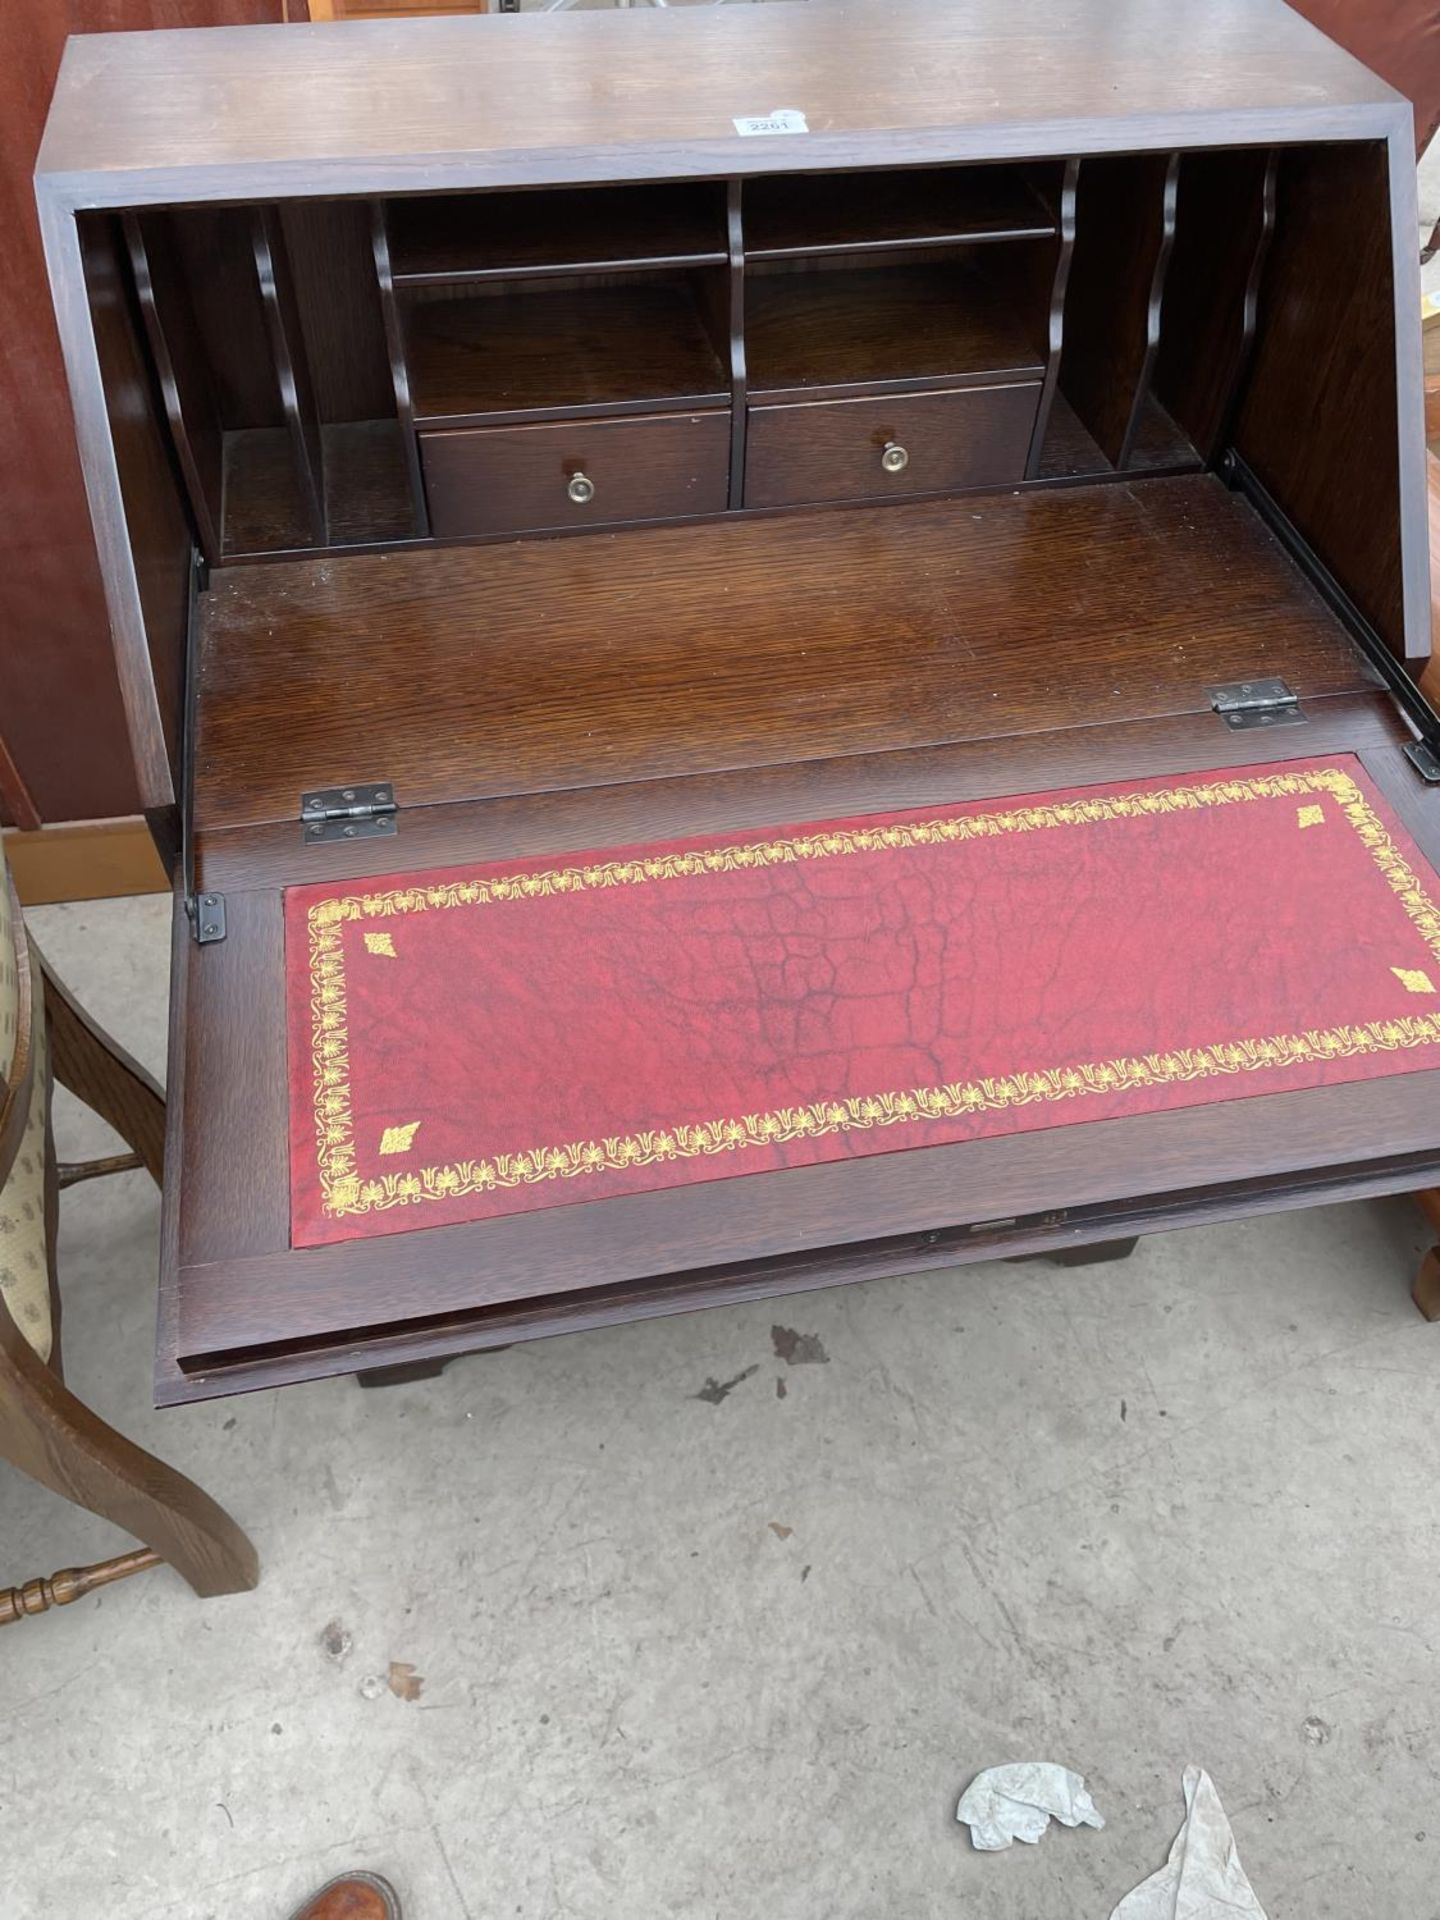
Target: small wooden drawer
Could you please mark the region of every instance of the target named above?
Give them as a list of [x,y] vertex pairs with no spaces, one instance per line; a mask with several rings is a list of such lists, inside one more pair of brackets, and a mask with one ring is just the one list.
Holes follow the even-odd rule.
[[433,533],[443,538],[706,514],[724,510],[728,504],[730,414],[718,411],[692,415],[646,415],[523,426],[427,432],[419,437]]
[[748,417],[745,506],[764,507],[819,501],[885,497],[1022,481],[1041,390],[1037,381],[994,386],[862,399],[751,407]]

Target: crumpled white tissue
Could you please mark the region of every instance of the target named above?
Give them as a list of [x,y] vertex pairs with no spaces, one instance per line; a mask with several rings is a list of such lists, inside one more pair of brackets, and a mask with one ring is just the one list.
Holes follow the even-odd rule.
[[1015,1838],[1032,1845],[1045,1833],[1052,1816],[1066,1826],[1105,1826],[1080,1776],[1052,1762],[1027,1762],[986,1769],[976,1776],[960,1799],[956,1818],[970,1827],[973,1846],[982,1851],[1007,1849]]
[[1110,1920],[1266,1920],[1238,1857],[1233,1834],[1213,1783],[1206,1771],[1192,1765],[1183,1772],[1183,1787],[1187,1811],[1164,1866],[1119,1902]]

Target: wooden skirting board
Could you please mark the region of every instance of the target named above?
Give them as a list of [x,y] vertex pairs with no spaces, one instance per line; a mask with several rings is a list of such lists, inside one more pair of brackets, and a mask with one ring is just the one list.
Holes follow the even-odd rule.
[[138,815],[108,820],[61,823],[26,832],[6,830],[5,851],[22,905],[30,907],[75,900],[98,899],[167,891],[169,883],[148,828]]

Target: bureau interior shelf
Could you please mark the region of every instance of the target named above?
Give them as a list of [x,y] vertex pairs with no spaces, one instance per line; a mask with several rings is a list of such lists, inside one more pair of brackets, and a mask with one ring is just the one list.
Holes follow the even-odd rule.
[[225,433],[222,448],[222,552],[228,557],[305,548],[314,543],[314,530],[300,486],[289,434],[285,427],[236,429]]
[[1153,392],[1142,395],[1134,437],[1126,470],[1150,470],[1159,468],[1198,467],[1204,464],[1188,437]]
[[954,380],[989,374],[1039,378],[1046,365],[1038,314],[1029,326],[1023,302],[1017,302],[1000,282],[979,268],[956,262],[898,265],[888,262],[882,266],[810,269],[757,274],[746,283],[746,332],[751,395],[854,385],[893,388],[919,381]]
[[[206,561],[390,543],[484,539],[749,510],[1182,471],[1214,463],[1245,372],[1266,254],[1266,205],[1277,161],[1263,149],[1237,149],[1223,158],[1164,152],[491,190],[130,211],[120,223],[155,383]],[[1243,240],[1224,274],[1213,259],[1232,223]]]
[[397,287],[470,282],[595,270],[611,272],[658,266],[721,264],[728,258],[724,188],[714,182],[646,187],[571,189],[428,197],[390,201],[384,208],[393,280]]
[[[394,420],[333,423],[320,428],[326,541],[333,547],[412,539],[417,532],[400,428]],[[305,549],[315,545],[315,531],[295,463],[291,436],[286,428],[259,428],[227,431],[222,444],[222,550],[225,558]]]
[[[1097,477],[1112,473],[1115,468],[1083,425],[1061,389],[1054,396],[1039,472],[1043,479]],[[1204,464],[1187,436],[1154,396],[1148,393],[1141,401],[1135,436],[1125,471],[1198,469]]]
[[1112,466],[1061,390],[1054,394],[1039,467],[1039,478],[1050,479],[1100,476],[1113,472]]
[[1046,238],[1056,234],[1056,216],[1030,177],[1017,168],[971,167],[874,173],[779,176],[747,184],[742,203],[747,259],[803,258],[876,247],[919,249],[954,243]]
[[469,296],[409,301],[406,312],[407,355],[415,418],[421,425],[533,411],[537,416],[636,403],[691,405],[728,401],[731,383],[691,285],[686,280],[493,289]]
[[322,427],[326,519],[330,542],[335,546],[410,539],[416,536],[415,514],[402,431],[396,420],[333,423]]

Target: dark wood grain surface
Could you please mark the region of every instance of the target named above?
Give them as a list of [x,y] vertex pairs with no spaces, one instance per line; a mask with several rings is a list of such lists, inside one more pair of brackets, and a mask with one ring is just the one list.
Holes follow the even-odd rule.
[[1178,156],[1157,155],[1082,159],[1077,187],[1075,240],[1067,290],[1059,384],[1070,406],[1111,466],[1125,465],[1158,343],[1164,282],[1174,230]]
[[1039,256],[1041,274],[1048,272],[1048,290],[1041,281],[1046,307],[1046,364],[1026,468],[1027,478],[1040,478],[1059,391],[1059,375],[1063,350],[1065,306],[1075,238],[1075,217],[1080,161],[1074,155],[1064,164],[1055,195],[1057,232],[1048,259],[1043,251]]
[[[1407,641],[1397,406],[1397,325],[1404,324],[1404,353],[1419,366],[1418,312],[1398,314],[1389,215],[1389,178],[1385,148],[1372,143],[1280,157],[1275,230],[1261,286],[1264,322],[1235,426],[1235,446],[1387,642],[1399,653],[1423,650],[1413,627]],[[1313,268],[1316,247],[1323,244],[1338,268],[1323,300],[1318,297]]]
[[50,1067],[55,1081],[66,1087],[109,1124],[138,1157],[139,1163],[158,1185],[162,1183],[166,1116],[163,1092],[151,1074],[103,1030],[66,987],[31,938],[30,961],[43,978],[45,1015],[49,1029]]
[[[746,472],[746,505],[765,506],[945,491],[953,488],[1000,486],[1023,479],[1041,387],[1034,381],[936,393],[755,407],[750,410]],[[887,471],[883,463],[886,450],[899,448],[908,463],[897,472]]]
[[[422,434],[421,448],[433,530],[442,537],[544,528],[598,526],[611,522],[709,514],[724,511],[729,498],[731,421],[728,410],[696,415],[676,414]],[[576,502],[568,491],[576,476],[584,476],[594,490],[589,498]]]
[[353,779],[390,778],[403,805],[801,759],[1205,708],[1208,682],[1282,672],[1303,695],[1348,691],[1366,680],[1351,643],[1244,503],[1209,476],[1188,479],[746,519],[565,541],[369,555],[219,570],[203,603],[196,806],[202,828],[296,817],[301,791]]
[[1038,460],[1038,476],[1047,479],[1095,478],[1112,472],[1112,465],[1058,387],[1054,392],[1045,437]]
[[1126,470],[1137,473],[1164,470],[1171,472],[1202,468],[1206,464],[1186,434],[1151,391],[1142,397],[1132,428]]
[[[1063,458],[1194,460],[1185,429],[1218,443],[1253,315],[1259,319],[1238,434],[1255,467],[1391,642],[1417,652],[1410,393],[1414,210],[1406,109],[1274,0],[849,1],[838,7],[697,8],[114,41],[72,49],[41,166],[40,199],[143,794],[160,819],[174,794],[183,519],[163,456],[110,221],[74,209],[169,203],[223,438],[229,504],[271,550],[345,503],[350,539],[428,531],[414,423],[459,430],[426,443],[440,531],[460,540],[532,520],[527,486],[560,488],[584,432],[623,452],[604,497],[685,520],[606,533],[221,565],[201,599],[195,784],[201,876],[229,894],[228,938],[199,948],[178,927],[171,1178],[166,1200],[160,1393],[177,1399],[227,1381],[411,1360],[482,1341],[883,1271],[978,1249],[1075,1243],[1327,1193],[1375,1191],[1440,1167],[1434,1073],[898,1153],[296,1253],[290,1251],[280,888],[297,880],[557,845],[571,851],[737,819],[776,824],[882,807],[1256,759],[1208,708],[1211,682],[1281,674],[1299,694],[1310,724],[1265,737],[1266,757],[1363,750],[1431,859],[1440,858],[1440,797],[1418,782],[1354,643],[1244,502],[1207,474],[1017,492],[1046,373]],[[1219,193],[1181,264],[1172,370],[1150,394],[1177,206],[1178,153],[1283,147],[1271,259]],[[942,473],[902,484],[979,491],[786,514],[747,504],[850,489],[851,422],[875,459],[905,391],[907,438],[956,420]],[[301,792],[374,777],[393,783],[402,810],[394,840],[314,849],[297,832]],[[1040,212],[970,192],[969,213],[919,170],[887,182],[812,177],[978,160],[1032,163]],[[665,268],[706,224],[588,222],[573,196],[588,181],[600,206],[713,204],[712,265]],[[666,449],[688,430],[708,434],[706,507],[748,501],[729,519],[698,517]],[[798,104],[811,131],[788,139],[741,139],[735,116]],[[550,185],[565,197],[496,202],[477,252],[468,222],[474,188]],[[397,267],[440,279],[396,288],[380,204],[426,188],[443,199],[396,213]],[[1337,231],[1370,284],[1328,297]],[[1068,297],[1062,162],[1081,156]],[[1183,366],[1200,355],[1213,388],[1192,397]],[[343,444],[353,457],[343,491],[327,471]],[[1314,375],[1315,424],[1296,400]]]
[[[764,1177],[792,1184],[771,1190],[746,1176],[727,1205],[695,1188],[642,1197],[633,1219],[614,1201],[454,1230],[420,1232],[383,1242],[289,1255],[286,1169],[278,1152],[238,1168],[236,1142],[283,1138],[286,1121],[278,893],[232,893],[242,909],[224,949],[190,947],[184,957],[189,1111],[183,1192],[185,1260],[171,1265],[166,1291],[196,1315],[187,1338],[225,1343],[309,1336],[326,1313],[332,1334],[366,1325],[365,1300],[384,1322],[493,1305],[499,1297],[634,1283],[673,1260],[677,1269],[736,1259],[773,1259],[791,1253],[1076,1205],[1116,1204],[1141,1194],[1439,1148],[1428,1074],[1390,1080],[1388,1104],[1373,1085],[1229,1103],[1221,1108],[1081,1126],[950,1150],[977,1156],[911,1181],[926,1153],[888,1155],[897,1183],[807,1194],[796,1216],[796,1187],[821,1170]],[[206,873],[233,888],[288,880],[623,843],[628,840],[1030,791],[1037,779],[1084,783],[1253,762],[1255,743],[1207,713],[907,753],[883,754],[706,780],[702,777],[425,811],[403,822],[396,841],[307,849],[291,828],[212,836]],[[1267,757],[1359,750],[1430,855],[1440,858],[1440,801],[1415,778],[1396,746],[1400,728],[1387,701],[1368,693],[1309,702],[1310,724],[1264,737]],[[1273,1137],[1251,1122],[1268,1106]],[[204,1096],[217,1083],[228,1087],[223,1104]]]
[[[227,939],[200,947],[189,936],[182,903],[176,905],[182,924],[171,954],[185,1016],[180,1049],[170,1075],[184,1125],[182,1137],[166,1150],[173,1177],[167,1185],[167,1207],[181,1191],[185,1202],[178,1219],[178,1260],[186,1265],[206,1259],[219,1246],[254,1255],[288,1243],[288,1148],[284,1113],[287,1083],[285,1022],[276,989],[283,976],[283,931],[280,894],[254,891],[227,902]],[[262,979],[271,982],[269,989],[255,992]]]
[[167,227],[190,298],[204,356],[209,366],[221,423],[228,431],[282,425],[284,416],[268,334],[267,317],[254,252],[256,208],[244,206],[200,207],[147,216],[144,224]]
[[125,215],[126,240],[146,336],[199,544],[211,564],[228,555],[410,536],[414,523],[397,424],[373,417],[392,403],[365,209],[313,203],[245,223],[233,213]]
[[[171,452],[160,417],[125,280],[123,238],[118,223],[105,216],[87,222],[81,240],[96,350],[104,382],[116,474],[129,537],[129,556],[143,626],[149,675],[126,686],[127,696],[152,714],[172,793],[178,793],[184,705],[184,680],[193,539],[190,523],[174,480]],[[65,705],[77,705],[72,685]]]
[[321,421],[290,266],[284,230],[277,209],[255,209],[251,223],[251,240],[255,270],[263,307],[271,371],[289,437],[297,489],[304,506],[309,535],[306,545],[325,545],[326,539]]
[[283,426],[238,429],[225,434],[223,447],[225,518],[222,538],[225,552],[231,556],[303,549],[310,543],[313,525],[310,506],[301,488],[290,432]]
[[707,1268],[1089,1207],[1123,1211],[1145,1195],[1204,1189],[1265,1175],[1311,1176],[1318,1170],[1417,1154],[1440,1164],[1440,1072],[1422,1071],[1384,1081],[1241,1099],[1210,1106],[892,1154],[558,1208],[455,1228],[421,1230],[395,1241],[373,1240],[197,1267],[183,1274],[178,1319],[180,1359],[330,1338],[362,1329],[397,1328],[410,1320],[704,1272]]
[[393,398],[371,227],[371,209],[363,200],[288,202],[279,211],[319,414],[325,425],[375,421],[393,411]]
[[[402,429],[395,420],[340,422],[320,428],[327,537],[334,547],[406,540],[414,535],[414,512]],[[227,557],[305,550],[313,536],[312,504],[301,489],[293,437],[287,428],[273,427],[232,431],[224,439],[225,509],[224,550]]]
[[[407,869],[556,854],[716,832],[980,799],[1099,781],[1111,764],[1107,731],[1082,724],[1047,732],[1005,735],[955,745],[902,749],[706,774],[504,797],[402,810],[398,838],[343,840],[301,847],[293,821],[203,833],[197,851],[202,884],[227,892],[370,876],[394,871],[397,855]],[[1120,723],[1115,739],[1135,777],[1181,774],[1254,760],[1252,738],[1228,731],[1214,714],[1185,714]],[[1392,746],[1407,736],[1387,697],[1370,691],[1307,700],[1307,725],[1267,736],[1266,753],[1277,759]]]
[[[843,8],[678,9],[670,20],[640,9],[567,19],[413,21],[238,34],[115,36],[71,49],[37,183],[74,389],[143,804],[161,826],[173,815],[173,780],[149,674],[141,600],[125,548],[125,529],[76,261],[74,206],[249,201],[479,187],[667,180],[900,166],[1165,149],[1191,138],[1228,146],[1366,136],[1409,151],[1410,119],[1397,99],[1273,0],[1126,0],[1101,12],[1093,0],[1047,0],[1027,10],[976,0],[959,15],[942,0],[857,0]],[[795,140],[744,141],[734,133],[735,99],[762,85],[777,95],[803,91],[812,132]],[[1408,647],[1421,652],[1417,488],[1406,476]],[[1390,184],[1408,249],[1414,193],[1397,173]],[[409,466],[416,529],[426,522],[417,462]],[[593,74],[624,70],[626,89],[595,89]],[[399,363],[393,393],[402,425],[408,413]],[[237,415],[231,428],[271,424]],[[222,313],[235,306],[217,279]],[[746,417],[733,421],[737,451]]]
[[[853,0],[850,5],[689,8],[657,21],[648,9],[569,14],[299,25],[255,34],[153,35],[73,44],[40,162],[67,192],[104,191],[128,199],[355,191],[354,155],[365,155],[369,184],[382,193],[431,184],[442,157],[456,186],[778,170],[867,164],[866,139],[885,133],[891,160],[918,162],[1172,144],[1175,116],[1202,113],[1226,118],[1235,141],[1266,139],[1286,114],[1298,139],[1354,128],[1353,112],[1373,109],[1374,130],[1413,129],[1397,95],[1276,0],[1114,0],[1100,11],[1086,0],[969,0]],[[736,138],[733,116],[769,112],[782,101],[802,103],[813,132],[802,140]],[[624,73],[624,86],[597,86],[596,75]]]
[[123,215],[127,253],[148,347],[201,551],[211,565],[220,559],[224,482],[224,434],[208,363],[195,318],[188,284],[175,250],[173,225],[164,215]]
[[726,220],[728,251],[728,352],[731,380],[731,438],[729,507],[737,510],[743,503],[748,417],[748,361],[744,329],[745,311],[745,271],[743,215],[743,182],[737,179],[728,183],[726,201]]
[[891,387],[957,375],[1040,375],[1044,367],[1046,314],[1037,304],[1027,312],[1009,278],[1002,278],[989,255],[977,255],[985,264],[895,265],[848,270],[826,266],[747,275],[745,332],[751,398],[796,389],[881,384]]
[[423,423],[534,409],[577,408],[621,402],[729,398],[729,379],[706,330],[690,284],[682,279],[666,284],[644,282],[499,292],[468,298],[412,300],[405,304],[405,335],[415,418]]
[[321,428],[328,537],[337,546],[406,539],[413,535],[415,527],[405,439],[399,423],[392,419],[336,422]]
[[1241,378],[1254,343],[1263,271],[1274,228],[1277,155],[1269,149],[1183,154],[1179,176],[1175,242],[1163,293],[1160,339],[1153,380],[1154,394],[1206,461],[1220,452],[1232,421]]
[[830,175],[800,175],[755,181],[744,196],[746,251],[752,257],[798,257],[875,246],[924,248],[963,238],[1003,239],[1054,234],[1055,217],[1020,168],[975,168]]
[[429,533],[428,505],[426,501],[414,417],[415,411],[408,366],[404,323],[400,297],[394,287],[388,235],[383,203],[378,199],[368,203],[370,238],[395,418],[400,427],[411,499],[413,530],[423,536]]
[[207,1359],[179,1366],[178,1291],[173,1283],[162,1283],[154,1387],[157,1405],[172,1405],[386,1366],[439,1366],[456,1357],[499,1349],[518,1341],[586,1331],[672,1314],[996,1259],[1067,1253],[1125,1234],[1160,1232],[1306,1206],[1411,1192],[1440,1171],[1440,1155],[1429,1148],[1418,1153],[1328,1167],[1305,1174],[1262,1176],[1153,1196],[1134,1203],[1064,1209],[991,1227],[938,1229],[774,1259],[721,1266],[677,1279],[633,1283],[532,1299],[516,1306],[429,1317],[410,1326],[354,1331],[287,1349],[282,1343],[232,1356],[223,1365]]
[[723,184],[579,189],[544,194],[499,194],[485,197],[447,196],[390,202],[385,212],[396,284],[573,272],[586,267],[613,271],[624,265],[725,259],[727,249]]

